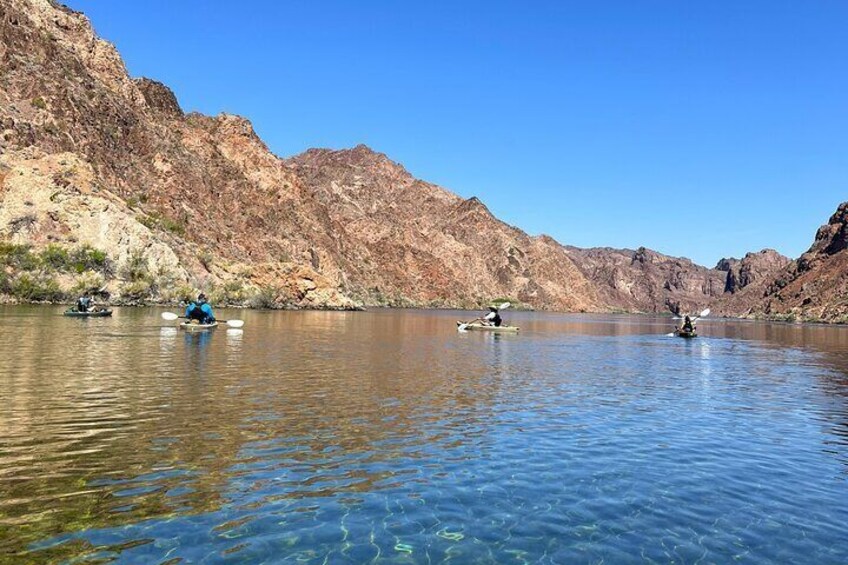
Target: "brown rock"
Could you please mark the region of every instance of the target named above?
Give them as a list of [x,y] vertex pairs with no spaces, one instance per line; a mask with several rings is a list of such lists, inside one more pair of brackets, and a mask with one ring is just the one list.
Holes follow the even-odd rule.
[[848,323],[848,245],[848,202],[840,204],[827,223],[818,229],[812,247],[799,258],[778,271],[768,282],[763,293],[748,311],[748,315],[757,316],[761,315],[793,319]]
[[651,312],[692,312],[701,310],[723,294],[725,274],[717,270],[700,266],[687,259],[667,256],[642,247],[636,250],[601,248],[582,249],[568,246],[570,254],[583,273],[597,285],[605,304],[614,309],[626,311]]

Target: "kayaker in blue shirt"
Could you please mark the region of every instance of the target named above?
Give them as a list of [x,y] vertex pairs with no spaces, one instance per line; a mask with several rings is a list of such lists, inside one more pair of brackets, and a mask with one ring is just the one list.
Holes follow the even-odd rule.
[[196,320],[201,324],[209,324],[215,321],[215,318],[211,306],[208,304],[206,294],[201,293],[195,301],[190,302],[186,309],[185,316],[190,320]]

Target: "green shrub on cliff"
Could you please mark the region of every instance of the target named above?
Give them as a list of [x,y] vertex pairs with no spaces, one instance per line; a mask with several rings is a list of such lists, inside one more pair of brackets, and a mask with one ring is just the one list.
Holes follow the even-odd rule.
[[71,249],[57,244],[50,244],[39,252],[35,253],[30,245],[0,242],[0,266],[8,267],[16,271],[30,271],[43,270],[49,272],[63,272],[80,273],[89,270],[106,273],[109,267],[106,253],[86,245]]
[[31,245],[14,244],[6,242],[0,242],[0,266],[9,267],[15,270],[28,271],[35,270],[39,265],[39,259],[32,251]]
[[66,248],[52,244],[49,245],[39,253],[39,258],[41,262],[46,268],[58,271],[65,271],[71,262],[70,254]]
[[150,298],[153,295],[151,283],[145,280],[137,280],[123,285],[120,290],[120,294],[121,298],[137,302],[143,302]]
[[21,300],[30,301],[50,301],[52,302],[64,300],[66,295],[61,289],[56,281],[47,275],[37,275],[30,273],[22,273],[10,281],[8,294]]
[[280,289],[276,287],[262,287],[252,296],[249,302],[249,306],[252,308],[261,309],[274,309],[279,307],[276,300],[277,297],[280,293]]
[[96,249],[88,245],[83,245],[72,251],[71,258],[71,262],[72,270],[78,273],[81,273],[88,270],[95,271],[105,274],[109,271],[109,267],[108,258],[106,252]]
[[136,220],[150,230],[160,228],[180,236],[185,235],[186,227],[184,223],[161,214],[157,212],[151,212],[146,214],[136,216]]
[[43,267],[53,271],[64,272],[82,273],[89,270],[104,273],[108,270],[107,256],[105,252],[95,249],[88,245],[83,245],[72,250],[52,243],[42,250],[38,255],[38,259]]
[[92,292],[103,288],[105,282],[103,276],[97,273],[88,271],[81,274],[77,279],[70,291],[71,296],[78,296],[86,292]]
[[242,281],[238,280],[232,280],[226,282],[220,286],[213,288],[209,294],[211,303],[220,304],[238,305],[242,304],[248,299],[248,295]]
[[163,301],[171,303],[186,303],[196,297],[198,293],[194,288],[186,284],[182,284],[178,286],[169,286],[165,287],[160,284],[160,289],[159,296]]
[[119,273],[120,277],[131,282],[137,282],[141,281],[150,282],[151,277],[147,261],[142,250],[133,250],[124,263]]

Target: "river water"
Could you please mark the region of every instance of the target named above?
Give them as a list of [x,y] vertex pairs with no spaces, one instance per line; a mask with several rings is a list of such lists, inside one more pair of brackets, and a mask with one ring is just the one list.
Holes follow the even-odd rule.
[[519,336],[456,331],[455,320],[469,314],[439,311],[301,312],[221,311],[247,321],[242,331],[224,328],[191,336],[159,318],[162,309],[118,309],[112,319],[63,319],[60,307],[0,307],[0,563],[41,563],[413,563],[847,563],[848,556],[848,328],[708,320],[699,322],[701,337],[691,340],[667,337],[669,318],[510,313],[507,320],[523,327]]

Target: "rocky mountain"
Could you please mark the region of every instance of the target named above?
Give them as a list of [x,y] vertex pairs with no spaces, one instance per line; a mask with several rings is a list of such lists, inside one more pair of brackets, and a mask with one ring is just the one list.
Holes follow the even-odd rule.
[[740,260],[735,258],[723,259],[717,264],[716,269],[727,273],[726,278],[725,292],[712,306],[712,310],[717,314],[729,316],[749,315],[764,296],[769,286],[779,274],[791,263],[790,259],[771,249],[765,249],[759,252],[746,254],[744,258]]
[[[96,36],[85,16],[48,0],[0,0],[0,181],[0,236],[12,245],[69,248],[85,245],[106,251],[110,267],[99,273],[114,294],[158,300],[178,288],[183,295],[199,288],[220,288],[219,300],[260,294],[264,304],[304,307],[350,307],[363,304],[480,306],[495,297],[512,298],[539,307],[569,310],[604,309],[592,285],[573,264],[566,250],[548,238],[534,238],[494,218],[478,199],[464,200],[438,187],[414,179],[401,166],[363,146],[347,151],[313,150],[287,161],[274,156],[242,117],[184,114],[171,90],[150,79],[131,79],[114,47]],[[14,287],[17,274],[6,260],[6,285]]]
[[746,288],[756,284],[759,288],[764,289],[766,285],[777,272],[784,268],[790,263],[790,259],[771,249],[765,249],[759,252],[746,254],[742,260],[731,258],[720,260],[715,269],[727,273],[725,289],[725,293],[735,294]]
[[0,0],[0,294],[29,300],[50,299],[96,286],[127,302],[173,301],[202,289],[213,294],[215,302],[278,307],[354,308],[363,305],[480,307],[495,298],[507,298],[535,308],[574,311],[692,311],[726,299],[727,311],[748,311],[765,288],[769,272],[785,260],[772,251],[755,254],[709,269],[649,250],[583,249],[565,247],[548,236],[534,237],[497,219],[478,198],[464,198],[412,176],[398,163],[362,145],[346,150],[312,149],[286,160],[273,155],[244,118],[226,114],[213,117],[184,112],[168,87],[149,78],[131,78],[114,46],[97,37],[85,16],[50,0]]
[[326,216],[291,170],[267,150],[246,120],[225,114],[216,118],[183,114],[172,93],[156,81],[130,79],[115,48],[97,37],[85,17],[48,0],[0,0],[0,168],[3,180],[0,233],[13,242],[38,245],[89,245],[105,250],[115,268],[111,275],[123,272],[130,259],[142,257],[144,276],[117,278],[112,286],[133,288],[133,295],[158,295],[161,288],[226,284],[239,293],[243,285],[268,289],[269,298],[302,306],[352,307],[354,303],[338,291],[334,282],[311,269],[306,258],[315,245],[333,249],[336,244],[325,228]]
[[726,284],[726,273],[696,265],[688,259],[672,257],[641,247],[636,250],[601,248],[583,249],[568,246],[569,252],[581,270],[597,287],[603,302],[615,310],[634,312],[698,312],[723,294]]
[[749,315],[796,320],[811,320],[848,323],[848,202],[841,203],[827,223],[818,229],[814,242],[809,250],[780,270],[767,284],[762,295],[745,314]]
[[537,307],[564,310],[595,310],[603,308],[592,285],[576,267],[563,247],[549,238],[534,238],[494,217],[478,198],[464,199],[437,186],[415,179],[402,166],[362,145],[353,149],[338,151],[314,149],[286,161],[310,190],[310,195],[322,205],[334,227],[335,237],[344,244],[345,286],[368,303],[379,303],[387,299],[393,304],[457,305],[478,306],[495,297],[509,297]]

